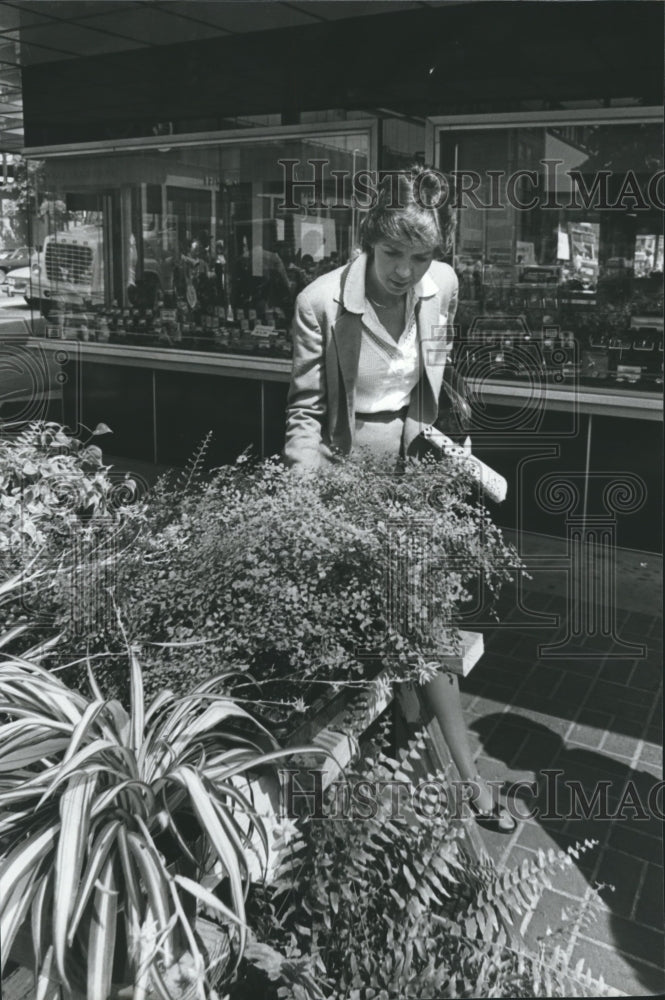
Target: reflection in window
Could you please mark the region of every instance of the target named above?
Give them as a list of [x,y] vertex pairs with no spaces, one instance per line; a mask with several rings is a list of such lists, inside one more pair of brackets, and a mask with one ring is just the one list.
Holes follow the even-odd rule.
[[528,379],[536,372],[555,374],[558,381],[572,380],[618,382],[648,389],[662,384],[663,227],[661,206],[663,184],[655,186],[663,166],[661,125],[607,122],[596,124],[441,130],[439,146],[439,167],[456,174],[459,207],[454,262],[460,283],[459,314],[470,375]]
[[55,208],[43,217],[45,251],[40,275],[42,308],[49,336],[128,344],[290,355],[289,330],[295,296],[314,278],[346,262],[357,244],[359,219],[352,197],[352,174],[369,166],[368,131],[340,132],[303,137],[247,140],[201,146],[171,147],[80,157],[58,157],[45,162],[42,186]]

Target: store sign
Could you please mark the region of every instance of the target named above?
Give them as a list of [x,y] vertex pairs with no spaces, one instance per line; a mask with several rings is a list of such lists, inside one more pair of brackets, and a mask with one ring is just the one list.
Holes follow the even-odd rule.
[[201,177],[174,175],[168,174],[165,182],[167,186],[172,187],[193,189],[198,188],[213,188],[219,186],[220,180],[219,175],[206,175]]

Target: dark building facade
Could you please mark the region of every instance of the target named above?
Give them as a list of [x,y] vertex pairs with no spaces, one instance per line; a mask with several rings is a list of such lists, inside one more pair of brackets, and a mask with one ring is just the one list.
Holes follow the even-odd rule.
[[[452,263],[461,279],[456,364],[467,383],[474,412],[473,439],[476,452],[510,478],[510,498],[497,515],[507,526],[566,536],[572,518],[602,516],[607,483],[624,481],[636,500],[616,524],[618,544],[646,550],[658,549],[661,499],[663,197],[662,166],[663,5],[659,3],[448,3],[434,4],[300,4],[313,23],[269,29],[258,12],[252,31],[27,66],[22,73],[27,154],[38,161],[33,240],[44,247],[34,323],[35,346],[52,370],[64,372],[64,414],[69,424],[109,423],[119,455],[168,463],[184,461],[210,427],[215,433],[212,461],[229,461],[246,446],[268,455],[280,450],[290,364],[289,321],[294,297],[316,274],[345,262],[354,251],[364,203],[352,179],[364,170],[367,190],[379,171],[407,168],[415,157],[455,176],[461,205]],[[577,508],[557,510],[545,497],[552,474],[579,485]],[[291,179],[295,201],[284,198]]]

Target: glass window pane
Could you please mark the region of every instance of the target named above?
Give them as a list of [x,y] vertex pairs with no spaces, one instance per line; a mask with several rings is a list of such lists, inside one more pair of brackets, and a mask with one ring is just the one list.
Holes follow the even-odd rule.
[[251,139],[198,146],[177,146],[49,159],[39,169],[39,187],[45,207],[38,220],[44,247],[41,281],[49,334],[132,344],[290,356],[289,329],[295,297],[313,278],[347,262],[357,242],[360,216],[352,200],[352,175],[370,166],[369,132],[347,130],[293,137]]
[[663,129],[659,123],[602,123],[445,130],[439,131],[439,168],[454,174],[457,184],[458,218],[454,263],[460,282],[459,318],[468,359],[486,377],[531,378],[535,365],[555,373],[563,382],[610,383],[650,390],[662,385],[663,225]]

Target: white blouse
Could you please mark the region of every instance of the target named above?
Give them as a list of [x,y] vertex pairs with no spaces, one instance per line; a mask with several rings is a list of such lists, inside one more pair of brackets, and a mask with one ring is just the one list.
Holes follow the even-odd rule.
[[415,311],[418,296],[411,289],[407,296],[404,328],[399,341],[395,341],[382,324],[370,300],[366,299],[362,323],[362,332],[356,385],[355,408],[357,413],[375,413],[385,411],[398,411],[408,405],[412,391],[418,382],[421,371],[420,346]]

